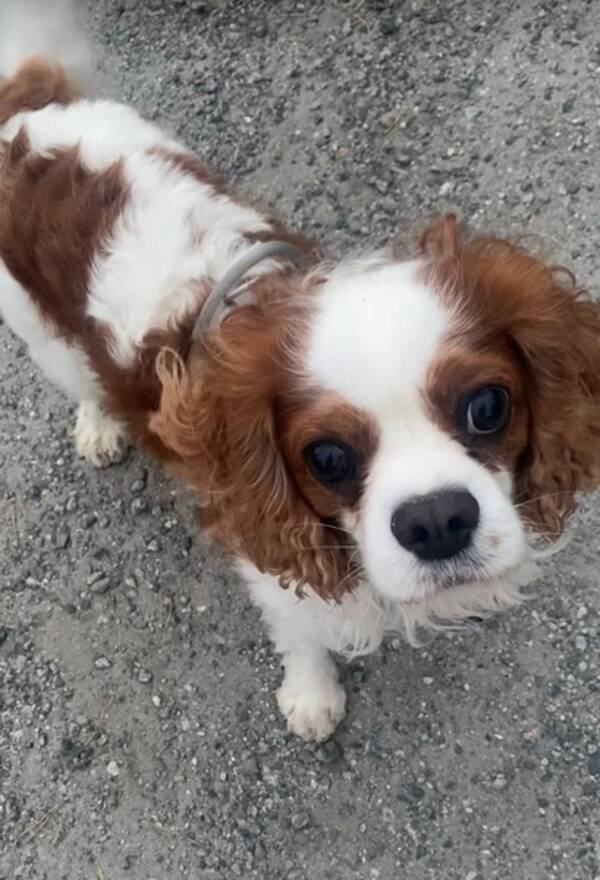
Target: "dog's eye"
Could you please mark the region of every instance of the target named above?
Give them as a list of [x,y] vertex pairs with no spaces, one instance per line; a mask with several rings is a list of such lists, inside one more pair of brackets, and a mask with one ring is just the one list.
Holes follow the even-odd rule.
[[500,386],[488,386],[477,391],[470,400],[467,407],[466,416],[467,429],[470,434],[477,435],[491,435],[499,432],[507,425],[510,415],[510,397],[508,391]]
[[334,486],[340,486],[353,481],[357,475],[357,465],[355,453],[348,447],[338,441],[330,440],[318,440],[308,445],[304,451],[304,457],[313,475],[323,484]]

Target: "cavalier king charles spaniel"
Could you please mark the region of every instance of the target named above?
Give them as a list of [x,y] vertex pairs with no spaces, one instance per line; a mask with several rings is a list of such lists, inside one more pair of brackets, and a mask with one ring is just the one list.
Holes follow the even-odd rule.
[[575,491],[598,485],[600,472],[600,308],[579,289],[568,272],[550,267],[520,245],[499,238],[461,235],[453,215],[440,218],[423,231],[410,259],[390,249],[327,266],[308,243],[230,192],[195,156],[133,110],[115,102],[82,98],[59,62],[38,55],[22,62],[0,83],[0,308],[7,324],[27,343],[34,362],[79,405],[74,435],[78,453],[97,466],[119,460],[128,439],[148,450],[199,492],[201,524],[234,556],[254,602],[260,607],[286,670],[277,700],[291,730],[306,739],[325,740],[345,714],[345,697],[331,654],[351,656],[373,651],[387,632],[400,631],[413,642],[421,626],[434,628],[515,605],[534,573],[533,537],[556,540],[575,505]]

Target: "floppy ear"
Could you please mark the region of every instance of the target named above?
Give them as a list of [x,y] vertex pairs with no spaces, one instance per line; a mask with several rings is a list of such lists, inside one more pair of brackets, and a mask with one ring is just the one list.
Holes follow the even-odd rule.
[[539,309],[513,325],[512,335],[524,359],[529,376],[530,425],[528,446],[521,459],[517,476],[517,500],[524,502],[526,513],[540,532],[550,539],[560,536],[566,519],[575,509],[575,491],[596,488],[600,483],[600,305],[587,300],[567,273],[553,270],[530,258],[529,286],[523,287],[523,297],[533,300],[539,295]]
[[496,238],[479,238],[462,246],[460,275],[463,279],[477,278],[476,298],[484,312],[478,318],[489,328],[502,328],[520,360],[525,380],[525,395],[529,411],[528,442],[516,468],[516,500],[522,503],[526,518],[549,540],[560,536],[567,518],[575,509],[575,492],[600,485],[600,304],[592,301],[577,285],[572,274],[565,269],[551,266],[519,245]]
[[463,313],[472,343],[486,346],[499,341],[512,347],[523,371],[529,425],[527,444],[515,467],[515,495],[527,520],[549,540],[560,536],[567,516],[575,510],[575,492],[600,485],[600,304],[590,300],[567,270],[550,266],[520,245],[494,236],[462,239],[454,215],[445,215],[432,222],[419,239],[419,252],[426,261],[426,270],[436,281],[442,293]]
[[290,379],[286,377],[286,353],[294,346],[290,335],[294,317],[278,314],[279,306],[273,302],[266,313],[255,307],[240,308],[230,315],[204,346],[193,349],[186,363],[166,349],[158,357],[157,368],[162,387],[161,407],[151,420],[150,427],[179,456],[184,477],[201,493],[201,521],[230,551],[253,562],[261,571],[276,575],[284,588],[294,581],[298,594],[307,585],[323,596],[335,598],[351,586],[349,555],[339,545],[338,531],[328,528],[299,493],[279,444],[278,401]]

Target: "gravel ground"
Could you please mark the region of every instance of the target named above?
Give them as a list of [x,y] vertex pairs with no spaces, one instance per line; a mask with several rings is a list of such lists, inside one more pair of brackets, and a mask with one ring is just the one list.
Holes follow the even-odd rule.
[[[74,410],[32,368],[23,346],[0,328],[0,880],[231,880],[368,880],[394,878],[417,880],[594,880],[600,876],[600,568],[600,504],[587,501],[569,547],[547,565],[538,594],[525,607],[468,633],[438,639],[419,651],[393,640],[379,654],[342,670],[350,693],[350,714],[332,742],[308,747],[287,734],[273,702],[280,671],[255,613],[223,560],[194,535],[191,505],[149,462],[131,453],[124,464],[99,474],[76,459],[69,436]],[[596,287],[600,3],[496,0],[265,2],[88,0],[87,19],[100,49],[102,86],[168,126],[257,200],[269,203],[302,230],[323,240],[333,255],[383,241],[429,212],[452,208],[478,227],[536,234],[592,288]]]

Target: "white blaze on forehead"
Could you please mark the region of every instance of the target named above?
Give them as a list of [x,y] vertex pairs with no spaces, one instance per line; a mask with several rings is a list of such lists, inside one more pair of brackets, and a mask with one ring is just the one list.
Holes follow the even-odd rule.
[[337,392],[351,403],[382,416],[412,401],[424,383],[427,369],[440,342],[450,325],[452,317],[436,292],[418,278],[419,261],[389,263],[361,270],[335,273],[322,289],[317,313],[309,341],[308,372],[312,380],[329,389]]

